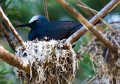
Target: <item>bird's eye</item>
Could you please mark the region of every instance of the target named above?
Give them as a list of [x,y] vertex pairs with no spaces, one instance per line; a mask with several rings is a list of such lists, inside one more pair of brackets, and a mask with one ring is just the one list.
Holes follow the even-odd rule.
[[35,20],[35,21],[32,22],[35,23],[39,22],[39,20]]

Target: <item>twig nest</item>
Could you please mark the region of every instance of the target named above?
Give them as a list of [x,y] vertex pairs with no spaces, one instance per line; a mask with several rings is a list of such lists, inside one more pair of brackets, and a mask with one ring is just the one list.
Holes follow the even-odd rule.
[[22,47],[17,47],[16,50],[16,55],[21,57],[23,59],[27,61],[30,65],[30,75],[26,74],[25,72],[18,69],[15,69],[16,74],[18,77],[28,81],[34,84],[71,84],[75,76],[76,71],[77,61],[76,55],[73,49],[72,50],[72,46],[69,47],[69,49],[63,49],[63,41],[49,40],[51,41],[39,41],[35,40],[37,41],[29,41],[25,42],[26,50],[23,50]]
[[[85,50],[86,51],[89,53],[90,57],[90,58],[97,67],[95,71],[96,73],[95,77],[94,77],[87,82],[89,84],[120,84],[120,49],[118,49],[118,52],[116,53],[111,52],[111,50],[109,50],[106,46],[105,48],[104,44],[97,39],[94,39],[94,40],[90,42],[90,43]],[[105,32],[104,36],[108,38],[112,43],[118,46],[118,48],[120,48],[120,28],[119,30],[113,31],[109,31]],[[82,49],[81,50],[82,52]]]

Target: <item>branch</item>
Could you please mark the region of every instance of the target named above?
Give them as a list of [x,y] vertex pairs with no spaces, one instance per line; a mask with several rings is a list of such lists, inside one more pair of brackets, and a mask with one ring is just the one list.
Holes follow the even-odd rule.
[[4,13],[1,7],[0,8],[0,19],[1,17],[11,31],[18,41],[23,48],[25,48],[24,43],[22,39],[18,34],[12,24]]
[[[56,0],[67,10],[77,19],[86,27],[101,41],[106,45],[104,46],[106,46],[111,50],[114,52],[117,52],[118,49],[117,46],[113,45],[107,38],[105,38],[101,32],[97,31],[97,28],[92,25],[91,23],[96,24],[94,23],[100,19],[96,19],[97,17],[98,16],[93,17],[93,20],[89,20],[92,22],[90,23],[76,10],[72,7],[64,0]],[[70,40],[67,40],[65,43],[66,46],[68,44],[66,43],[70,43],[72,42],[70,41],[74,39],[76,40],[73,41],[77,40],[78,38],[77,39],[75,38],[78,37],[80,37],[79,32],[80,31],[75,32],[78,33],[74,36],[76,36],[76,37],[73,36],[72,36],[69,38],[67,39],[72,39]],[[114,6],[120,2],[120,0],[113,0],[111,1],[112,3],[109,3],[110,5],[105,6],[108,7],[111,5],[112,5],[111,9],[112,7],[113,9],[113,7]],[[107,14],[107,12],[108,12],[111,10],[109,7],[109,10],[109,11],[106,11],[105,12],[103,15],[99,14],[103,12],[102,11],[99,13],[96,15],[103,16]],[[116,1],[116,4],[113,5],[113,3],[114,2],[115,3]],[[94,19],[95,17],[95,21]]]
[[13,51],[15,51],[15,47],[16,47],[15,43],[13,42],[11,38],[7,32],[4,28],[1,22],[0,24],[0,29],[7,40]]
[[[89,21],[90,23],[95,24],[100,20],[98,17],[98,16],[102,18],[103,17],[109,12],[116,6],[117,6],[118,3],[119,5],[119,0],[112,0],[99,12]],[[66,44],[67,42],[72,44],[73,43],[77,40],[83,35],[87,32],[86,28],[83,27],[81,28],[75,33],[69,37],[66,41]],[[62,0],[56,0],[59,2],[64,1]],[[77,11],[77,13],[78,13],[78,12]]]
[[44,0],[44,7],[45,15],[49,21],[49,17],[47,7],[46,0]]
[[[78,3],[78,6],[80,6],[84,8],[89,10],[95,15],[99,12],[91,8],[84,3],[82,1],[78,0],[79,3],[83,5],[79,5]],[[111,28],[109,29],[115,31],[112,27],[99,16],[96,17],[99,18],[101,21],[102,22],[109,28]]]
[[1,59],[7,63],[22,70],[29,74],[30,70],[29,72],[29,65],[23,60],[17,56],[14,55],[9,52],[1,46],[0,47],[0,59]]

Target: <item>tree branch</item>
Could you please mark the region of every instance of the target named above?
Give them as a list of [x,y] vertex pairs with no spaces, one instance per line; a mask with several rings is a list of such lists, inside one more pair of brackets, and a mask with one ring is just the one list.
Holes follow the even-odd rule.
[[47,7],[46,0],[44,0],[44,7],[45,15],[49,21],[49,17]]
[[[120,1],[120,0],[113,0],[106,6],[107,8],[106,11],[104,9],[104,13],[102,9],[101,12],[98,13],[97,16],[93,17],[93,20],[90,20],[91,23],[88,22],[79,12],[72,7],[64,0],[56,0],[67,10],[77,19],[79,20],[77,21],[79,21],[93,33],[97,38],[105,44],[108,48],[114,52],[117,52],[118,49],[117,46],[113,45],[107,38],[105,38],[101,32],[97,31],[96,27],[95,27],[90,23],[96,24],[95,23],[100,19],[97,19],[98,15],[101,16],[105,16],[110,10],[116,6],[116,3],[117,5]],[[72,40],[73,41],[74,38],[74,41],[78,39],[80,37],[79,32],[80,31],[75,32],[78,34],[73,34],[73,35],[69,37],[71,38],[67,38],[71,40],[67,40],[65,43],[66,46],[69,42],[70,44]],[[111,6],[110,9],[109,7],[110,5]],[[108,9],[107,11],[108,7],[109,9],[109,11]],[[102,12],[103,15],[101,15]],[[74,35],[76,36],[73,36]]]
[[[98,16],[102,18],[103,17],[109,12],[116,6],[118,5],[120,0],[111,0],[105,7],[92,18],[89,22],[93,24],[96,24],[100,19],[99,20]],[[86,29],[84,26],[81,28],[67,39],[66,42],[67,44],[67,42],[72,44],[73,43],[77,40],[88,31]],[[56,0],[59,2],[64,1],[62,0]]]
[[13,42],[11,38],[7,32],[4,28],[1,22],[0,24],[0,29],[7,40],[13,51],[15,51],[15,47],[16,47],[15,43]]
[[[78,0],[78,1],[81,5],[78,4],[78,6],[84,7],[84,8],[89,10],[95,15],[99,12],[97,11],[96,11],[88,6],[84,3],[82,1]],[[99,16],[96,17],[99,18],[101,21],[103,23],[109,28],[114,31],[114,29],[106,22]]]
[[7,63],[22,70],[29,74],[30,70],[29,72],[29,66],[26,62],[26,61],[23,60],[17,56],[14,55],[9,52],[1,46],[0,47],[0,59],[1,59]]
[[25,48],[24,43],[22,39],[18,34],[12,24],[4,13],[1,7],[0,8],[0,19],[1,17],[11,31],[18,41],[23,48]]

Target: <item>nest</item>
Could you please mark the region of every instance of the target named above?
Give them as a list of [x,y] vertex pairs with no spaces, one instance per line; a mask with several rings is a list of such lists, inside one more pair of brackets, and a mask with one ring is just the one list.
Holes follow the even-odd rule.
[[[118,52],[116,53],[111,52],[108,48],[104,46],[104,44],[97,39],[94,39],[94,40],[90,42],[90,43],[87,47],[87,49],[84,48],[85,49],[85,53],[86,51],[90,56],[91,61],[95,64],[97,68],[95,69],[96,75],[89,80],[88,79],[87,84],[120,84],[120,49],[118,49]],[[118,46],[118,48],[120,48],[120,28],[119,30],[113,31],[108,31],[104,33],[104,36],[108,38],[112,43]],[[83,49],[83,48],[81,49],[82,51]]]
[[22,47],[18,47],[17,46],[15,55],[19,56],[28,63],[29,63],[30,67],[30,75],[26,74],[25,72],[20,70],[20,69],[15,68],[15,70],[17,77],[25,80],[29,83],[36,84],[71,84],[75,76],[77,64],[77,60],[76,55],[73,49],[72,50],[72,46],[69,47],[69,49],[63,49],[63,41],[59,41],[51,40],[47,42],[45,41],[39,41],[35,40],[37,41],[29,41],[25,42],[26,50],[22,50],[24,49]]

